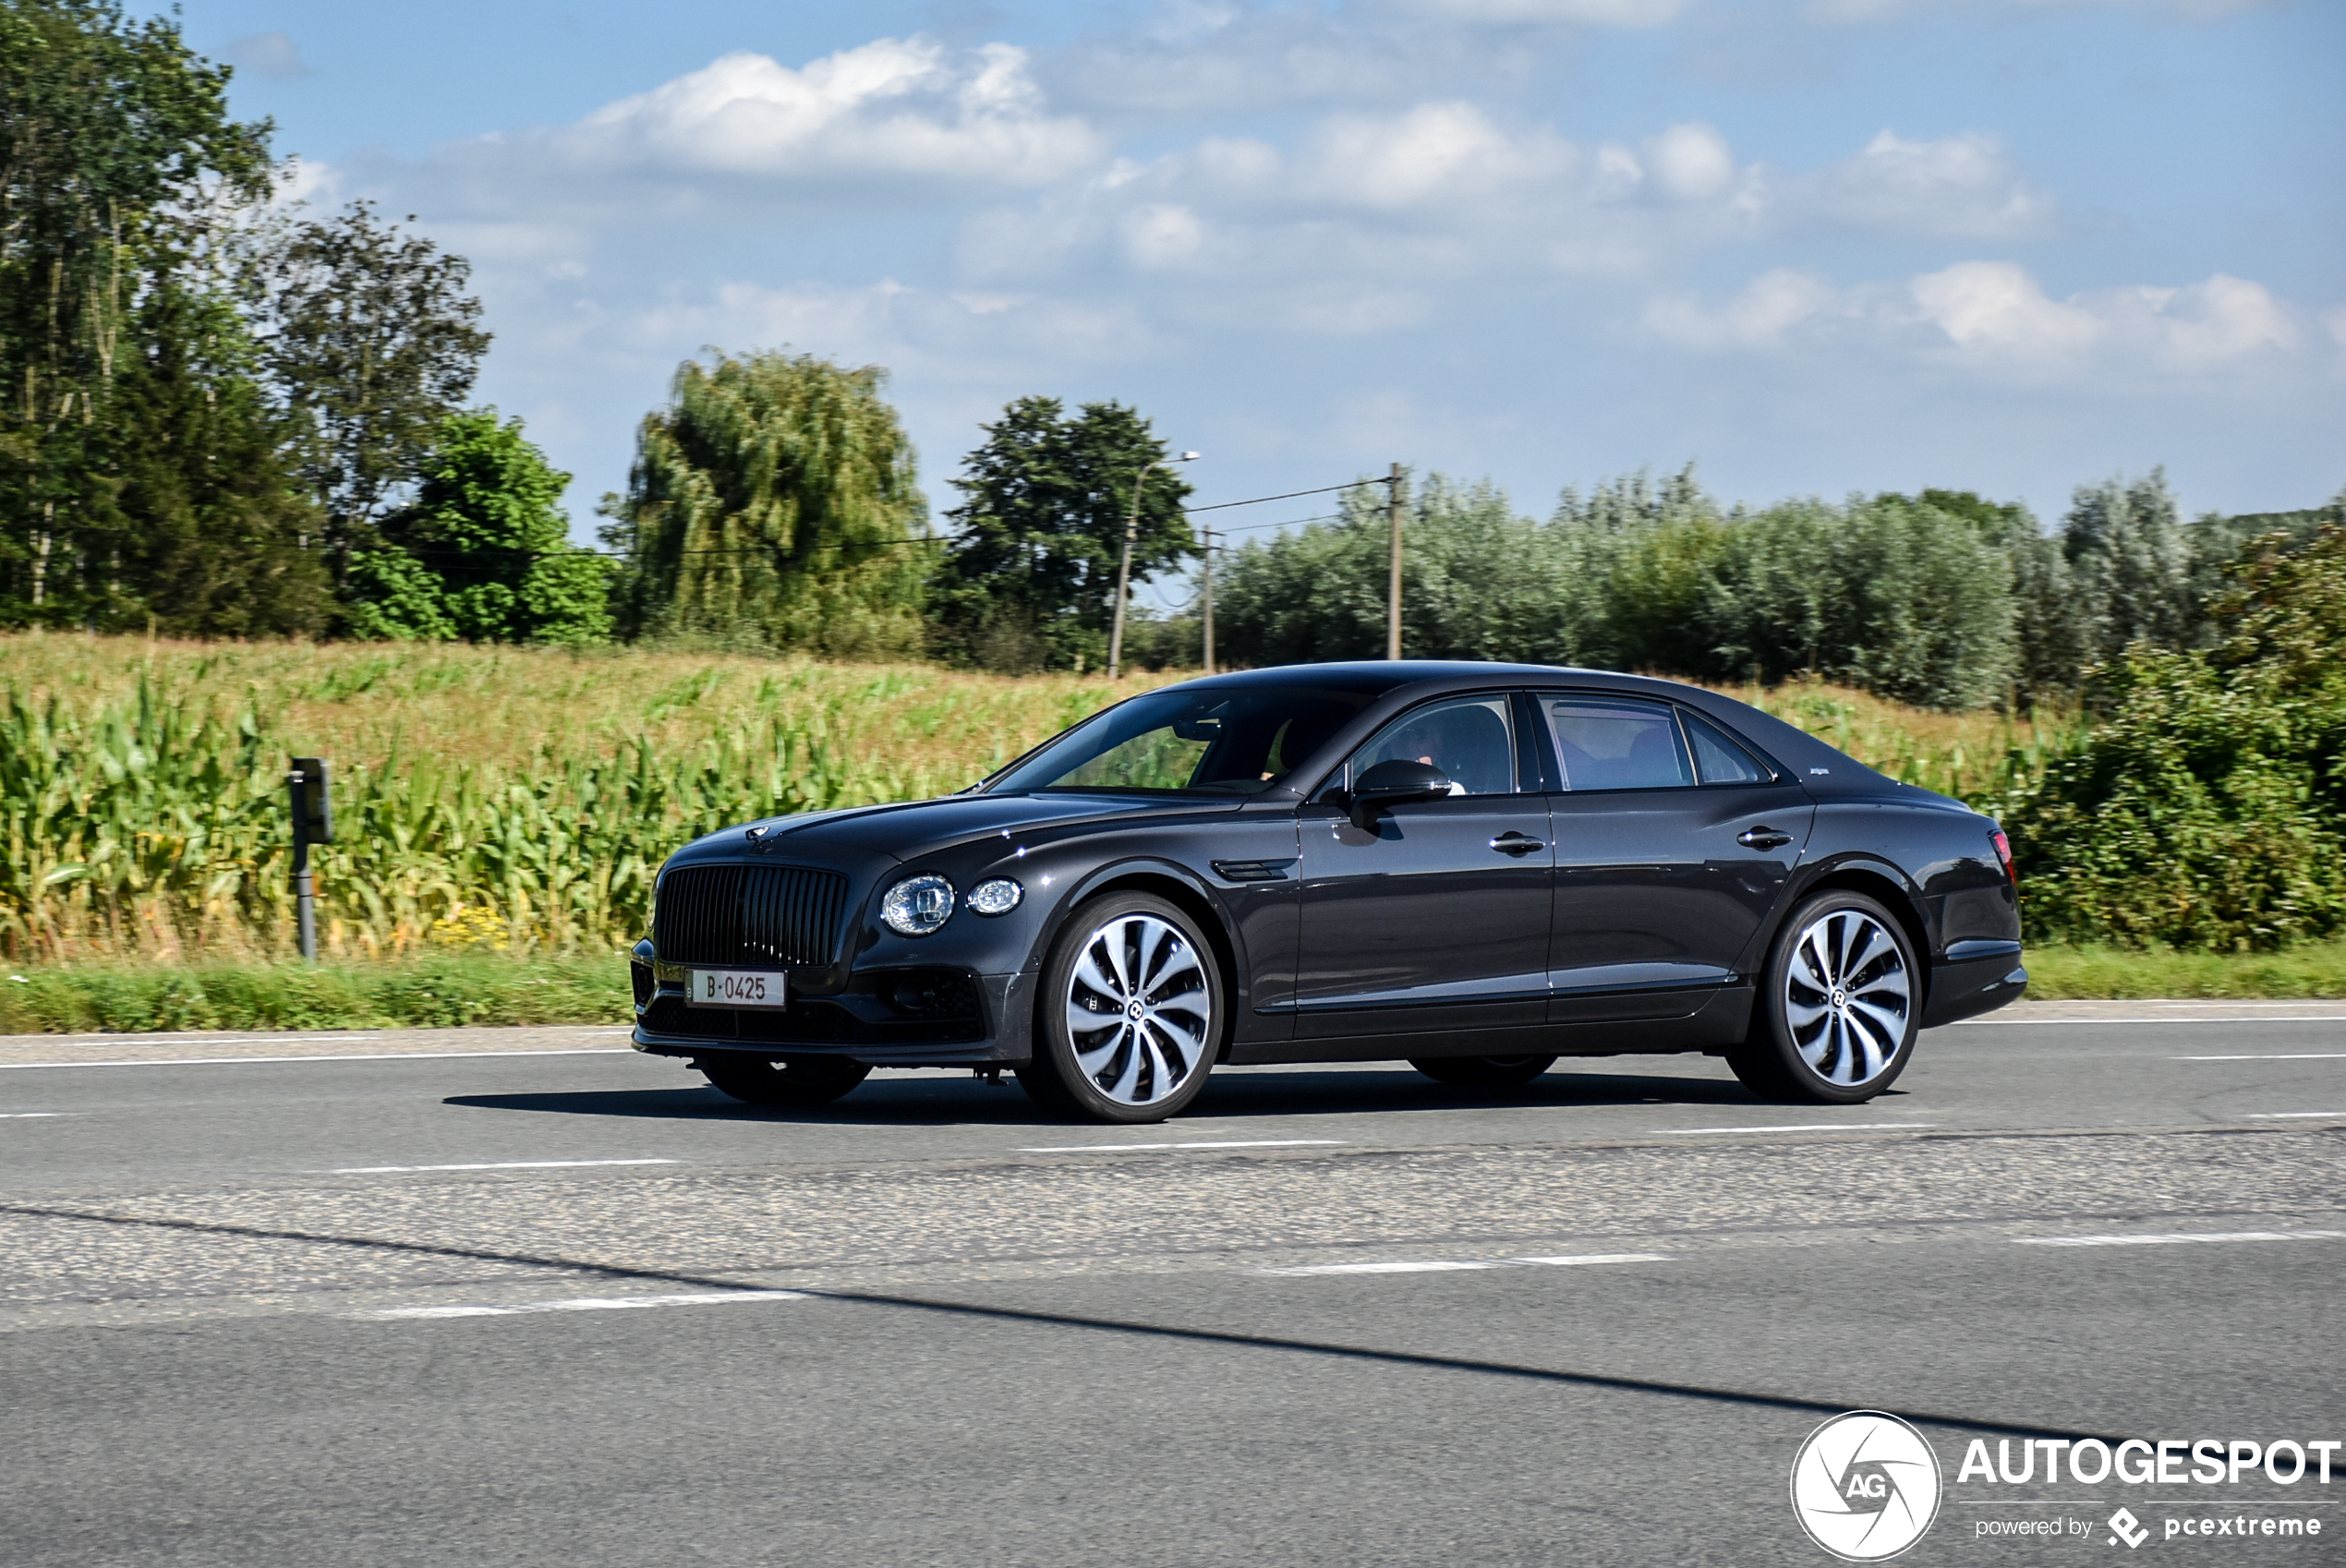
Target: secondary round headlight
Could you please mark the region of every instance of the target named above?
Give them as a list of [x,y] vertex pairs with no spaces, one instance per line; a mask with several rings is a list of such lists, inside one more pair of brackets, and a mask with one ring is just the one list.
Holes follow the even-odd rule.
[[966,899],[967,906],[975,913],[986,916],[997,916],[1007,913],[1015,909],[1023,898],[1023,887],[1017,881],[1007,878],[993,878],[982,882],[972,889]]
[[881,902],[881,919],[892,931],[909,937],[925,936],[941,928],[951,916],[955,890],[945,877],[930,873],[904,879],[888,889]]

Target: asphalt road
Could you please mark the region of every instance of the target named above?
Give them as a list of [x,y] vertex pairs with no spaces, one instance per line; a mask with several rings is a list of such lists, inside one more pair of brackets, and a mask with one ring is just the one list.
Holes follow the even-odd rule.
[[608,1031],[0,1043],[0,1562],[17,1565],[1194,1563],[1822,1563],[1786,1496],[1795,1453],[1835,1412],[1873,1407],[1913,1418],[1943,1470],[1937,1522],[1902,1562],[2131,1561],[2107,1520],[2124,1504],[2159,1562],[2346,1562],[2346,1456],[2284,1486],[2250,1460],[2236,1481],[2010,1483],[1959,1471],[1975,1438],[2016,1466],[2034,1440],[2346,1441],[2340,1343],[2346,1243],[2346,1007],[2031,1008],[1932,1033],[1895,1093],[1848,1110],[1761,1104],[1700,1056],[1580,1062],[1511,1095],[1466,1095],[1388,1067],[1228,1071],[1178,1123],[1130,1130],[1046,1121],[1019,1091],[944,1074],[883,1075],[818,1116],[737,1106],[679,1065],[624,1054]]

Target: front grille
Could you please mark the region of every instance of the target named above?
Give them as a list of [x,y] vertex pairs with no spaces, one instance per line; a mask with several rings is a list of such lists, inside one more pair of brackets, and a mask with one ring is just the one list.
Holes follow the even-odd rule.
[[849,882],[842,873],[798,867],[735,864],[681,868],[667,874],[659,887],[653,941],[661,962],[753,967],[820,967],[833,961]]

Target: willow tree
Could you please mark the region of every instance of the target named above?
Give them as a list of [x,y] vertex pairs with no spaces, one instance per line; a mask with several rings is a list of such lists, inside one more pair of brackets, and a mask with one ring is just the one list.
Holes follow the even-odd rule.
[[675,374],[670,405],[644,418],[626,496],[606,497],[604,538],[626,558],[617,605],[623,635],[683,636],[853,657],[905,653],[920,644],[923,584],[932,561],[913,447],[884,392],[887,373],[877,366],[849,369],[817,356],[768,352],[685,362]]

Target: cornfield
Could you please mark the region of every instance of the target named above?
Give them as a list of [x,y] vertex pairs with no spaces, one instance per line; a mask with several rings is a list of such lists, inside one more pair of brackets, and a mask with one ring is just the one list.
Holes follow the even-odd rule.
[[[986,677],[916,666],[852,666],[677,653],[161,643],[134,638],[25,634],[0,641],[0,950],[19,965],[104,958],[277,957],[292,946],[285,769],[290,754],[325,755],[334,766],[336,842],[314,850],[320,949],[338,958],[390,958],[439,947],[531,952],[611,951],[643,933],[656,869],[671,850],[701,832],[768,814],[934,795],[960,788],[1083,715],[1158,678]],[[2032,754],[2062,738],[1992,716],[1923,714],[1837,688],[1801,686],[1756,694],[1760,704],[1900,778],[1977,800],[2001,798]]]

